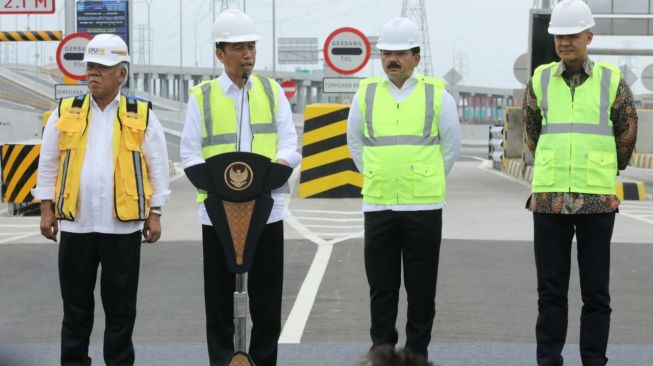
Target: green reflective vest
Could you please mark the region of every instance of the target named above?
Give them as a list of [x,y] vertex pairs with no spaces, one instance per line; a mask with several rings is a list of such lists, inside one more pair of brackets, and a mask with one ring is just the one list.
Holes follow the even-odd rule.
[[621,75],[620,70],[613,65],[601,62],[595,63],[591,76],[581,85],[576,87],[573,99],[570,90],[562,76],[554,74],[560,64],[556,62],[536,68],[532,81],[533,88],[542,116],[542,128],[535,154],[532,188],[532,192],[569,192],[612,195],[616,194],[617,157],[616,146],[610,112],[615,99]]
[[[198,106],[202,127],[202,154],[205,159],[223,153],[236,151],[238,128],[237,114],[235,101],[225,95],[218,80],[214,79],[199,84],[190,89]],[[275,80],[252,74],[251,78],[252,86],[248,92],[250,124],[253,138],[251,152],[266,156],[272,160],[276,159],[276,151],[277,143],[275,118],[278,106],[278,85]],[[206,193],[199,191],[197,197],[197,202],[201,204],[206,198]]]
[[445,193],[445,175],[444,162],[439,141],[439,122],[443,92],[446,86],[441,80],[430,77],[420,76],[418,82],[413,91],[408,97],[399,103],[395,101],[390,92],[387,84],[377,77],[363,80],[359,87],[358,94],[361,116],[363,123],[363,172],[364,179],[362,192],[364,203],[389,205],[406,204],[436,204],[444,201]]

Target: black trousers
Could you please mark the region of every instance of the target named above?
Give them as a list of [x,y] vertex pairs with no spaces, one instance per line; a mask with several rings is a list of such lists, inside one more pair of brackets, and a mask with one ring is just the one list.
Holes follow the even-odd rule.
[[407,300],[406,348],[428,357],[427,348],[430,342],[435,310],[435,300],[441,238],[442,210],[416,211],[388,211],[366,212],[364,216],[365,237],[364,242],[364,252],[365,268],[370,289],[371,329],[372,347],[387,344],[395,346],[398,341],[398,333],[396,327],[402,264]]
[[76,233],[62,232],[61,236],[58,256],[60,285],[64,311],[61,335],[61,365],[91,365],[91,359],[88,355],[89,340],[94,320],[94,291],[98,267],[101,263],[101,297],[106,319],[103,350],[105,363],[109,365],[133,365],[135,359],[132,336],[136,314],[136,305],[140,263],[141,231],[128,234]]
[[[252,321],[251,337],[248,352],[257,366],[275,366],[277,361],[278,341],[281,330],[281,307],[282,299],[284,243],[283,238],[283,222],[280,221],[266,225],[257,246],[247,284],[250,314]],[[202,229],[203,239],[205,304],[207,324],[207,339],[210,365],[224,366],[234,350],[233,294],[235,289],[235,275],[227,270],[225,255],[221,244],[213,227],[204,225]]]
[[580,350],[583,366],[605,365],[611,313],[609,287],[610,265],[610,245],[615,217],[615,212],[600,214],[571,215],[534,213],[534,245],[538,292],[538,316],[536,325],[537,361],[539,366],[554,366],[563,365],[562,351],[566,338],[568,319],[568,291],[569,285],[572,239],[576,234],[578,251],[577,256],[580,279],[581,296],[583,303],[580,322]]

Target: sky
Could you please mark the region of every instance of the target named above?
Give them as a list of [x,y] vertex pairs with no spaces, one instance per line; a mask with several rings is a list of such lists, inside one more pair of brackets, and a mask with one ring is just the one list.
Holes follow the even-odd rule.
[[[527,51],[529,10],[533,5],[533,0],[500,0],[496,1],[462,0],[425,0],[434,75],[441,77],[455,65],[464,65],[456,70],[463,75],[462,85],[504,88],[521,88],[514,75],[513,68],[516,58]],[[320,48],[330,33],[336,29],[345,26],[357,28],[367,35],[378,35],[384,22],[401,14],[402,0],[275,0],[276,37],[317,37]],[[196,65],[211,67],[214,58],[210,37],[212,21],[211,0],[152,0],[150,9],[152,38],[152,64],[179,65],[180,59],[179,47],[182,43],[184,66]],[[272,70],[272,0],[245,0],[246,12],[253,18],[263,39],[258,42],[256,68]],[[57,42],[25,42],[17,44],[0,44],[0,62],[19,62],[34,64],[36,51],[40,54],[39,63],[53,63]],[[50,15],[0,15],[0,30],[40,29],[45,30],[61,29],[64,19],[63,0],[56,0],[57,13]],[[596,37],[592,45],[599,47],[653,49],[653,37]],[[134,0],[134,26],[148,23],[146,0]],[[629,61],[638,78],[647,65],[653,63],[652,57],[633,57]],[[382,72],[377,59],[373,59],[357,76],[378,75]],[[148,58],[138,55],[138,32],[133,30],[132,60],[137,63]],[[322,62],[318,65],[278,65],[276,70],[291,71],[297,68],[322,68]],[[626,59],[615,56],[601,58],[616,63],[624,63]],[[648,92],[639,81],[632,88],[637,93]],[[230,2],[232,7],[243,7],[243,0]],[[180,38],[180,1],[181,9],[182,30]],[[222,1],[216,0],[218,10]]]

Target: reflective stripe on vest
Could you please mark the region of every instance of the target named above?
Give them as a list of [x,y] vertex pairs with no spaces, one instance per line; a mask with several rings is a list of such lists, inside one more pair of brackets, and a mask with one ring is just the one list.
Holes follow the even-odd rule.
[[547,123],[542,125],[541,134],[570,133],[580,133],[613,136],[614,132],[609,120],[610,88],[612,73],[610,69],[604,68],[601,79],[600,104],[600,117],[599,124],[587,123],[558,123],[552,124],[548,123],[549,99],[548,89],[551,76],[552,68],[547,68],[542,71],[541,80],[541,88],[542,96],[540,101],[543,118]]
[[[202,147],[224,144],[237,144],[237,133],[228,133],[214,134],[213,127],[213,118],[211,110],[211,89],[214,87],[220,87],[219,83],[207,82],[200,85],[200,89],[202,98],[203,122],[206,134],[202,141]],[[256,80],[260,81],[267,97],[270,113],[272,117],[271,123],[253,123],[250,125],[252,134],[276,133],[277,131],[274,119],[276,108],[276,99],[269,79],[264,77],[253,76]],[[255,103],[250,102],[250,111]]]
[[[139,221],[147,218],[149,199],[152,193],[143,154],[140,146],[146,129],[149,111],[149,103],[136,100],[125,96],[121,96],[117,112],[113,122],[114,128],[112,141],[114,164],[114,216],[121,221]],[[82,166],[84,161],[88,134],[87,129],[90,118],[90,95],[61,100],[59,108],[60,117],[55,127],[60,131],[60,142],[59,147],[61,154],[55,193],[55,214],[57,218],[74,221],[76,212]]]
[[533,90],[542,114],[542,130],[536,147],[532,185],[532,192],[571,192],[593,194],[611,195],[616,194],[617,156],[610,111],[615,100],[621,74],[615,66],[603,63],[595,63],[592,74],[581,85],[576,86],[573,94],[561,75],[552,75],[560,63],[551,63],[537,68],[533,76]]
[[359,88],[359,105],[364,122],[363,129],[363,199],[365,203],[382,205],[413,204],[435,204],[444,201],[445,187],[444,161],[439,143],[439,123],[444,83],[434,78],[420,77],[412,93],[399,103],[395,101],[386,83],[379,78],[364,79]]
[[[200,117],[203,126],[202,153],[205,159],[215,155],[227,152],[236,151],[238,136],[236,105],[232,98],[228,97],[223,93],[219,80],[215,79],[200,84],[191,89],[200,110]],[[251,79],[252,85],[248,93],[249,106],[250,126],[253,139],[251,148],[252,152],[266,156],[272,160],[276,158],[277,129],[275,120],[278,103],[278,86],[273,80],[253,74]],[[205,192],[199,191],[195,201],[202,203],[206,197]]]
[[420,145],[424,146],[429,145],[439,144],[440,140],[439,134],[434,136],[431,135],[435,113],[433,104],[435,92],[433,84],[424,83],[425,93],[425,114],[424,127],[422,136],[403,135],[401,136],[375,136],[373,124],[373,107],[378,83],[372,83],[366,86],[365,101],[367,106],[366,110],[365,121],[368,133],[368,136],[364,136],[363,142],[365,146],[380,146],[403,145]]

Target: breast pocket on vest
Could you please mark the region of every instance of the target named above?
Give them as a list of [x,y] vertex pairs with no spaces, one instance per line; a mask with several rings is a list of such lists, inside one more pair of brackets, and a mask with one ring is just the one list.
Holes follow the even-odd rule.
[[616,171],[616,161],[614,153],[599,151],[589,151],[587,158],[588,161],[587,166],[587,183],[592,186],[607,187],[612,187],[615,185]]
[[58,129],[60,133],[59,142],[59,150],[65,150],[76,149],[79,147],[84,130],[85,124],[81,119],[76,118],[63,118],[58,121],[56,125],[57,131]]
[[364,196],[375,197],[383,197],[383,177],[380,170],[379,166],[366,166],[363,170],[364,179],[362,193]]
[[412,167],[413,193],[415,197],[431,197],[442,196],[444,187],[441,183],[444,179],[440,180],[440,179],[443,174],[442,167],[436,164],[413,164]]
[[535,186],[550,186],[555,184],[555,151],[551,150],[546,150],[537,150],[535,156],[533,176],[533,180],[532,184]]
[[137,120],[130,118],[123,118],[122,123],[122,128],[129,130],[122,131],[122,140],[124,141],[126,149],[134,151],[140,150],[140,146],[142,141],[144,137],[145,129],[145,125],[141,123]]

